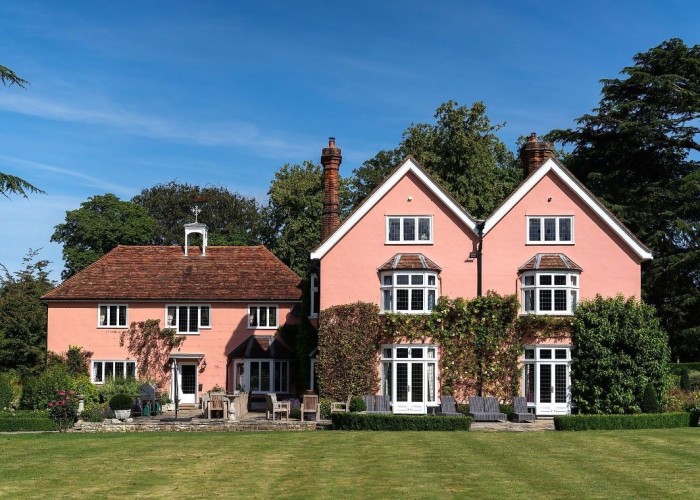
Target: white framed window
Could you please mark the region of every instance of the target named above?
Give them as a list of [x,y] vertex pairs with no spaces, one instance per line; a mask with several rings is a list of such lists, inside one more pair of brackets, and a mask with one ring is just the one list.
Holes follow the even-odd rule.
[[574,220],[573,216],[527,216],[527,244],[574,244]]
[[[380,391],[382,395],[389,395],[394,407],[394,412],[402,412],[398,407],[403,402],[423,403],[428,406],[437,405],[436,385],[438,374],[437,356],[438,350],[436,345],[396,344],[394,345],[382,345],[380,354],[381,370],[381,380]],[[413,365],[421,365],[417,370],[413,369]],[[411,364],[411,370],[402,369]]]
[[195,334],[199,333],[200,329],[207,329],[211,328],[210,305],[179,304],[177,305],[166,305],[166,319],[165,324],[167,328],[174,328],[180,334]]
[[127,328],[127,304],[98,304],[98,328]]
[[278,324],[278,307],[275,305],[250,305],[248,308],[248,328],[253,329],[276,329]]
[[428,313],[434,309],[438,296],[438,276],[436,272],[428,271],[387,271],[381,273],[381,311],[386,312],[409,313],[417,314],[422,313]]
[[272,392],[279,393],[289,393],[290,367],[290,360],[267,360],[251,359],[236,363],[234,387],[241,391],[268,393]]
[[96,384],[101,384],[110,379],[117,378],[136,378],[137,374],[135,361],[123,360],[93,360],[91,363],[91,381]]
[[522,308],[523,313],[532,314],[569,315],[574,313],[578,302],[579,286],[579,272],[569,271],[531,271],[522,273],[521,280]]
[[320,304],[319,303],[320,296],[319,295],[319,279],[317,274],[311,274],[310,283],[310,317],[314,318],[318,317]]
[[386,244],[432,244],[433,240],[432,223],[432,216],[425,215],[421,216],[386,216]]

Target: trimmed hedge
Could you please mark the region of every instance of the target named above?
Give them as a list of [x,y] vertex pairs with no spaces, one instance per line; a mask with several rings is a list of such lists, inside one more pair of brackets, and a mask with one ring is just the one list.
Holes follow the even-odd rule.
[[54,421],[50,419],[45,411],[18,411],[16,412],[0,412],[0,432],[35,431],[56,431],[56,426]]
[[555,429],[561,431],[609,430],[632,429],[648,429],[671,428],[688,427],[691,422],[691,414],[684,412],[675,412],[673,413],[632,414],[598,415],[563,415],[554,417]]
[[335,430],[363,430],[386,431],[404,431],[408,430],[419,431],[446,431],[469,430],[472,421],[471,417],[453,417],[410,415],[376,414],[350,413],[334,413],[330,416]]

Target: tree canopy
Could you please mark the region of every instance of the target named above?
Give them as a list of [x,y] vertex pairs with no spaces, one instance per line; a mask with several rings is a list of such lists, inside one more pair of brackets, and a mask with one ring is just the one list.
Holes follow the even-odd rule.
[[166,184],[160,184],[143,190],[131,200],[145,209],[155,222],[150,243],[160,245],[184,245],[184,224],[194,222],[195,217],[192,211],[195,200],[201,200],[201,212],[198,216],[198,220],[208,225],[210,245],[247,245],[260,243],[263,238],[262,234],[264,230],[260,206],[254,198],[241,195],[220,186],[209,186],[203,187],[172,181]]
[[483,218],[490,214],[513,189],[523,177],[515,157],[495,134],[503,125],[493,125],[486,114],[486,106],[481,102],[476,102],[470,108],[450,100],[439,106],[435,112],[436,124],[421,123],[412,125],[404,131],[402,141],[395,149],[381,151],[355,171],[352,183],[355,205],[365,198],[406,156],[411,155],[444,185],[453,197],[466,208],[471,215],[477,218]]
[[40,297],[52,289],[55,285],[49,278],[46,268],[50,262],[43,260],[35,260],[38,251],[30,250],[23,260],[25,268],[12,274],[3,265],[4,276],[0,276],[0,371],[15,370],[22,376],[36,374],[42,371],[45,366],[46,354],[47,314],[46,307],[40,302]]
[[598,108],[576,120],[578,126],[573,129],[552,131],[548,138],[574,147],[566,159],[567,166],[653,251],[655,258],[643,268],[643,290],[645,298],[659,309],[665,328],[670,332],[675,355],[690,358],[700,355],[700,166],[698,159],[700,132],[700,45],[689,47],[680,39],[672,39],[633,58],[635,65],[622,69],[623,78],[602,79],[602,96]]
[[155,223],[143,207],[130,202],[121,200],[113,194],[109,194],[93,196],[81,204],[80,208],[66,212],[65,222],[57,225],[50,240],[63,244],[63,258],[66,265],[61,278],[66,279],[95,261],[120,244],[133,245],[148,244],[151,240]]

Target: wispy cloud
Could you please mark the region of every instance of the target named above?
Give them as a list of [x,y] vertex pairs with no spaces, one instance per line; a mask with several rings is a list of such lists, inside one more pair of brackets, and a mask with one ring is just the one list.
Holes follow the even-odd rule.
[[[80,180],[83,184],[120,195],[132,195],[134,191],[133,187],[123,185],[105,181],[104,178],[94,177],[74,169],[23,159],[0,154],[0,159],[5,165],[16,166],[22,169],[31,170],[71,177]],[[50,188],[43,189],[50,191]]]
[[262,131],[255,125],[241,121],[230,120],[216,123],[195,123],[185,118],[175,118],[171,119],[132,111],[111,106],[93,107],[82,106],[34,96],[0,93],[0,110],[53,120],[103,126],[119,130],[127,134],[181,143],[205,146],[224,146],[237,147],[254,150],[260,155],[273,158],[283,158],[296,157],[309,150],[310,144],[304,144],[296,139],[288,139],[277,134]]

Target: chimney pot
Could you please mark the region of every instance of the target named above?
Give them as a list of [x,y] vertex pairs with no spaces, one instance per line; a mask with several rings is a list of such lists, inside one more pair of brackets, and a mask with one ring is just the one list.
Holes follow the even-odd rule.
[[536,133],[532,132],[521,149],[520,154],[522,166],[526,177],[530,175],[549,159],[553,157],[554,153],[554,149],[552,144],[548,142],[539,140]]
[[326,239],[339,227],[340,223],[339,186],[339,167],[342,161],[341,149],[336,147],[335,138],[330,136],[327,148],[323,148],[321,157],[321,161],[324,171],[323,177],[324,187],[322,223],[322,242]]

